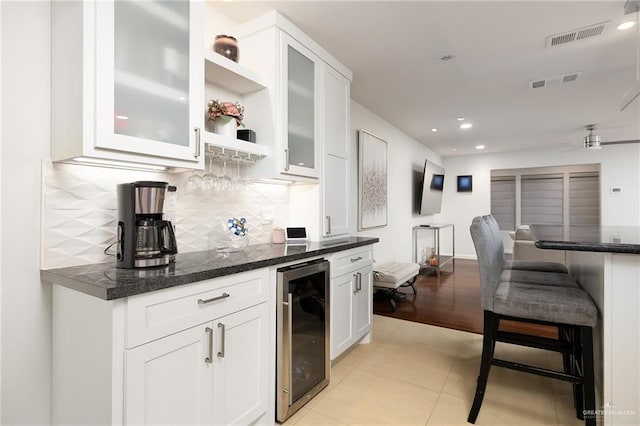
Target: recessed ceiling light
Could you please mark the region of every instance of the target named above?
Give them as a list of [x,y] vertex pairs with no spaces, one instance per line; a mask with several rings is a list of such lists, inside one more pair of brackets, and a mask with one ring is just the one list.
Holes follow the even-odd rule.
[[436,128],[432,128],[431,130],[432,132],[436,132],[439,130]]
[[477,150],[481,150],[485,149],[485,145],[476,145],[475,148]]
[[457,117],[457,121],[464,121],[464,117]]
[[128,116],[120,115],[116,115],[115,118],[121,120],[128,120],[129,118]]
[[473,126],[472,123],[464,123],[460,125],[460,128],[463,129],[468,129],[472,127]]
[[635,25],[635,22],[633,21],[629,21],[622,23],[619,25],[617,27],[618,30],[625,30],[631,28]]

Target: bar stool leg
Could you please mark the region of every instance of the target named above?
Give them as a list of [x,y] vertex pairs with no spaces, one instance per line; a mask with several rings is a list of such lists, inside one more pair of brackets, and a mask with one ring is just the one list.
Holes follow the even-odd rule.
[[584,417],[586,426],[596,426],[596,414],[594,369],[593,340],[593,331],[591,327],[582,326],[579,331],[582,356],[583,393],[584,401]]
[[[569,344],[571,348],[570,352],[563,352],[563,369],[566,374],[578,375],[578,369],[576,363],[581,362],[579,344],[579,328],[574,326],[561,326],[558,330],[560,340]],[[576,411],[576,417],[582,420],[583,418],[583,398],[582,385],[574,382],[572,385],[573,394],[574,408]]]
[[499,320],[491,311],[484,310],[483,339],[483,346],[480,370],[477,380],[477,387],[473,403],[467,421],[473,424],[476,420],[480,410],[483,400],[495,347],[495,338],[498,330]]

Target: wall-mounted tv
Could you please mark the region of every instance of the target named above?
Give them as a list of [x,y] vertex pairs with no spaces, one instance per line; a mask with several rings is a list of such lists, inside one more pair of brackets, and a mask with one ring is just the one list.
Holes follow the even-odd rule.
[[422,186],[419,215],[429,215],[439,213],[441,212],[443,191],[445,178],[445,170],[441,167],[425,159]]

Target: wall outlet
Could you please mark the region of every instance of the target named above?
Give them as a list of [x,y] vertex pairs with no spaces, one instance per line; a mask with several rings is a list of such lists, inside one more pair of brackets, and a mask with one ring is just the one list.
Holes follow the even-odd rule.
[[273,212],[270,210],[266,210],[261,212],[262,223],[263,225],[272,224],[273,222]]

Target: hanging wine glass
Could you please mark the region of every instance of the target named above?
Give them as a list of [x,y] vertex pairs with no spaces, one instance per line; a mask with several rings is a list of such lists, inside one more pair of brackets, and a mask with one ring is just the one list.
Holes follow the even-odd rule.
[[227,162],[230,158],[229,154],[224,152],[224,147],[219,156],[223,163],[223,168],[222,175],[218,177],[219,191],[230,191],[232,188],[232,181],[231,177],[227,173]]
[[244,189],[248,189],[248,186],[254,182],[248,177],[248,168],[252,166],[252,165],[256,163],[256,160],[252,157],[250,153],[248,153],[246,157],[243,160],[243,164],[245,167],[245,171],[244,175],[245,177],[242,181]]
[[185,192],[188,193],[199,192],[202,188],[202,180],[201,176],[197,174],[195,170],[193,170],[190,176],[186,179],[185,184]]
[[218,176],[214,175],[213,165],[213,161],[215,156],[216,156],[215,152],[211,152],[209,158],[209,165],[207,171],[202,179],[202,186],[204,191],[211,192],[218,190]]
[[231,159],[235,164],[236,168],[235,172],[235,176],[232,180],[232,189],[233,191],[237,191],[241,190],[240,171],[240,164],[242,161],[242,157],[238,154],[237,150],[235,154],[231,158]]

